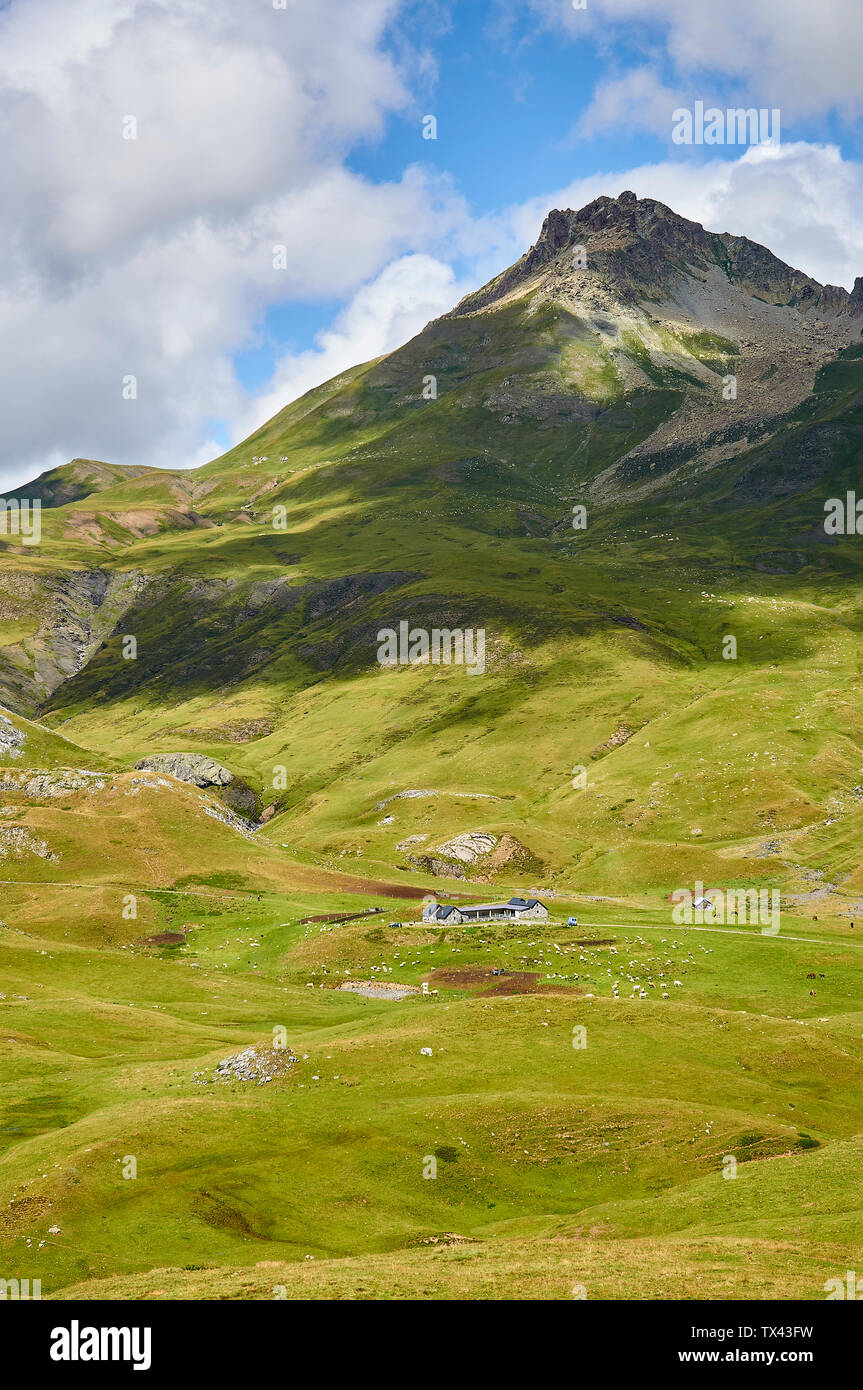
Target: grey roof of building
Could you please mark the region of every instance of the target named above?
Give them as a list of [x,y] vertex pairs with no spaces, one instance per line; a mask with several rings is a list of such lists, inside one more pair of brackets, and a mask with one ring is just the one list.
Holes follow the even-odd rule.
[[487,903],[464,905],[459,906],[440,904],[436,905],[436,915],[440,920],[453,912],[458,912],[466,914],[484,911],[501,911],[508,908],[516,911],[528,909],[542,904],[536,899],[512,898],[506,902]]
[[511,899],[506,902],[475,904],[464,906],[460,910],[464,912],[471,912],[508,909],[523,910],[537,905],[538,900]]

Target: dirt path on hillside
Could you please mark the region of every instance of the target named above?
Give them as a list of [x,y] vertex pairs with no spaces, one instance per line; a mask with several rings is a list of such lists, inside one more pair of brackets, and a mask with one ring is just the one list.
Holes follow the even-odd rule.
[[509,971],[502,968],[468,966],[464,967],[438,967],[423,977],[430,986],[449,988],[477,988],[483,996],[509,996],[519,994],[563,994],[568,995],[582,993],[575,987],[557,985],[541,980],[538,972]]
[[[85,889],[94,890],[129,889],[144,892],[222,898],[253,899],[271,897],[285,897],[298,890],[299,885],[291,885],[283,889],[243,889],[188,885],[182,888],[164,887],[132,881],[107,881],[95,883],[43,880],[0,880],[0,886],[21,887]],[[426,888],[356,878],[320,869],[312,869],[309,874],[314,880],[310,887],[360,895],[379,896],[403,900],[418,901],[430,895]],[[448,893],[448,898],[465,898],[465,893]]]

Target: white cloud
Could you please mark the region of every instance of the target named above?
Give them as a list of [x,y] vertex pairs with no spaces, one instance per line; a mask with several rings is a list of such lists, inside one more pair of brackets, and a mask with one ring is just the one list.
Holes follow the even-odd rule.
[[658,78],[653,67],[637,67],[621,77],[605,81],[599,84],[587,109],[579,120],[577,128],[580,135],[588,137],[610,130],[629,131],[641,128],[649,129],[667,136],[671,128],[671,112],[685,101],[683,92],[670,89]]
[[[692,98],[715,98],[711,87],[722,77],[754,106],[780,107],[786,124],[797,118],[819,117],[834,111],[850,122],[863,112],[863,85],[860,78],[860,54],[863,49],[863,5],[857,0],[723,0],[721,5],[715,0],[589,0],[586,10],[574,10],[571,0],[525,0],[531,11],[546,23],[561,27],[574,39],[589,36],[605,50],[621,39],[656,44],[661,35],[662,50],[674,72],[674,87],[685,83]],[[615,86],[620,100],[620,76],[600,84],[596,99],[597,114],[607,102],[614,118]],[[647,103],[643,110],[647,127],[652,129],[653,104]]]
[[[244,403],[231,361],[269,305],[300,297],[350,295],[394,257],[443,237],[462,215],[460,202],[444,179],[416,166],[395,182],[376,184],[349,171],[342,161],[355,143],[378,136],[388,115],[410,105],[403,74],[386,50],[385,36],[400,0],[312,0],[277,11],[271,4],[237,5],[234,0],[92,0],[87,6],[69,6],[66,0],[14,0],[0,11],[0,244],[0,354],[4,361],[4,427],[0,441],[0,487],[74,454],[182,466],[199,457],[208,418],[237,413]],[[138,400],[123,401],[120,382],[127,373],[139,377]],[[273,270],[273,246],[287,247],[287,270]],[[137,118],[137,139],[122,139],[126,116]],[[411,63],[410,50],[400,44],[401,65]]]
[[[442,234],[461,213],[461,203],[419,170],[410,170],[400,183],[373,186],[339,168],[322,173],[303,199],[285,198],[218,227],[200,217],[178,227],[171,236],[146,239],[122,257],[107,258],[98,270],[57,290],[30,278],[0,300],[0,345],[5,344],[3,449],[11,470],[22,480],[55,456],[83,456],[177,468],[200,462],[201,431],[207,420],[243,413],[246,399],[233,370],[236,349],[253,341],[252,329],[268,305],[280,301],[348,294],[406,247]],[[121,383],[128,374],[137,377],[137,399],[124,400]],[[285,247],[286,269],[274,269],[273,247]],[[389,330],[366,355],[395,345]],[[395,307],[381,309],[399,323]],[[431,313],[447,307],[438,296]],[[359,345],[355,317],[348,324]]]
[[316,349],[283,356],[266,388],[234,424],[234,439],[243,439],[295,398],[346,369],[370,360],[407,342],[432,319],[449,310],[461,296],[452,267],[428,255],[412,253],[390,264],[373,282],[363,287],[327,330],[318,335]]

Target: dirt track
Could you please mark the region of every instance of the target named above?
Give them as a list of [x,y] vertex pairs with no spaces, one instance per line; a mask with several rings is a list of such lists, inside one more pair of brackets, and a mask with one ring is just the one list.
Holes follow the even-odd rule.
[[571,994],[580,992],[575,988],[540,981],[539,973],[534,972],[509,971],[495,976],[491,967],[442,967],[432,971],[427,978],[430,985],[448,988],[478,988],[483,996],[508,996],[518,994]]

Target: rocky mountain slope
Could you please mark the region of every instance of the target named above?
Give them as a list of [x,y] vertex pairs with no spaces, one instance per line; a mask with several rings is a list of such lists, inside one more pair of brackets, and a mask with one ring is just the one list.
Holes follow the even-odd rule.
[[[683,388],[683,405],[623,458],[648,458],[651,470],[667,471],[663,463],[717,463],[728,457],[789,412],[813,391],[817,371],[837,350],[859,340],[863,321],[863,276],[856,280],[853,292],[819,283],[782,263],[765,248],[743,237],[710,233],[660,203],[625,192],[617,199],[601,197],[578,212],[554,210],[546,217],[538,241],[516,265],[460,305],[454,314],[471,316],[529,293],[536,303],[554,302],[575,315],[592,349],[615,369],[626,391],[664,382]],[[632,470],[617,465],[611,473],[632,480]],[[733,375],[733,394],[722,386]]]

